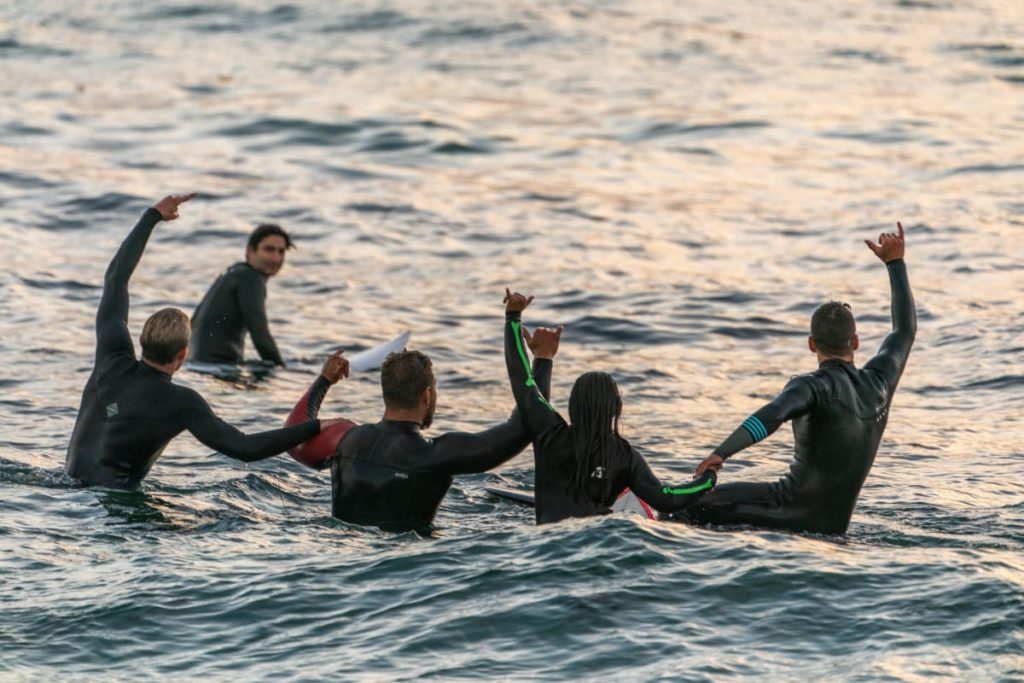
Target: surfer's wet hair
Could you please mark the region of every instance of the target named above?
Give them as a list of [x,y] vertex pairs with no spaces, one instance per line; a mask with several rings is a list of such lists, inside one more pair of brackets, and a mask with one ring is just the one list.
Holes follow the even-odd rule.
[[143,358],[162,365],[172,362],[175,358],[188,344],[191,331],[189,319],[185,313],[175,308],[165,308],[151,315],[145,323],[140,339]]
[[277,224],[264,223],[259,225],[253,230],[248,239],[247,248],[254,251],[258,249],[260,242],[271,236],[279,236],[283,238],[287,249],[293,249],[294,245],[288,233]]
[[434,379],[431,360],[424,354],[418,351],[405,350],[388,354],[381,367],[381,385],[385,407],[407,409],[416,407],[423,392],[433,384]]
[[856,334],[856,325],[850,306],[843,302],[831,301],[818,307],[812,315],[810,332],[817,348],[822,353],[832,355],[845,355],[853,352],[853,339]]
[[571,391],[568,404],[574,461],[574,468],[568,489],[578,498],[585,498],[587,490],[593,491],[597,489],[602,500],[610,498],[612,482],[610,477],[615,459],[623,447],[624,441],[619,434],[619,422],[622,410],[622,398],[615,380],[607,372],[586,372],[576,380]]

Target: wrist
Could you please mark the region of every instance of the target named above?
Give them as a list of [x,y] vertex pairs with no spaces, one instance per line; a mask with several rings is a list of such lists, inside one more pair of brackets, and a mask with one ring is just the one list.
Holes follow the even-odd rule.
[[521,320],[522,311],[518,310],[512,310],[506,309],[505,313],[506,319],[511,320],[517,321]]

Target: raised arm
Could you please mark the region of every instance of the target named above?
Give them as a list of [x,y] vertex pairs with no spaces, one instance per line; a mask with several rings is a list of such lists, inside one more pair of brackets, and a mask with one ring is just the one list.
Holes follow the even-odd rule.
[[[320,374],[292,410],[285,423],[285,427],[296,425],[306,421],[316,419],[322,402],[329,388],[349,374],[349,362],[342,355],[344,351],[337,351],[329,356],[324,365]],[[319,434],[287,451],[295,460],[315,469],[323,469],[334,455],[338,444],[347,432],[357,424],[352,421],[344,419],[321,422],[321,430]]]
[[270,361],[279,366],[285,366],[284,361],[270,332],[265,307],[266,286],[262,275],[253,270],[238,287],[239,304],[245,325],[261,358],[266,361]]
[[556,353],[562,331],[561,326],[555,330],[540,329],[532,336],[521,324],[522,312],[534,298],[506,291],[506,316],[504,338],[506,366],[516,404],[532,436],[536,438],[562,419],[548,401],[531,369],[526,351],[527,344],[531,347],[537,359],[553,358]]
[[630,479],[629,488],[645,502],[660,512],[667,513],[679,512],[695,502],[707,491],[713,488],[716,482],[716,474],[713,469],[709,469],[688,483],[678,486],[666,486],[654,474],[645,459],[631,448]]
[[154,227],[161,220],[169,221],[178,218],[178,205],[193,198],[195,194],[167,196],[145,212],[123,242],[105,272],[103,292],[97,312],[96,323],[97,342],[96,355],[97,362],[112,354],[123,353],[134,356],[134,348],[127,325],[130,302],[128,288],[129,281],[142,256]]
[[[484,472],[495,468],[519,454],[531,441],[531,436],[518,406],[506,421],[477,433],[447,433],[435,439],[435,447],[429,468],[449,474],[464,474]],[[550,359],[535,359],[533,371],[539,386],[549,386],[552,363]]]
[[865,365],[865,369],[878,373],[886,382],[891,392],[894,391],[905,366],[916,335],[916,310],[908,279],[904,258],[905,250],[905,239],[903,225],[898,222],[898,234],[884,233],[880,236],[878,245],[866,239],[867,246],[886,264],[890,280],[892,332],[886,336],[877,355]]
[[695,473],[698,477],[709,470],[718,471],[728,457],[766,438],[777,430],[784,422],[807,412],[813,407],[816,397],[813,380],[810,376],[801,376],[791,380],[777,397],[750,416],[706,458],[698,466]]

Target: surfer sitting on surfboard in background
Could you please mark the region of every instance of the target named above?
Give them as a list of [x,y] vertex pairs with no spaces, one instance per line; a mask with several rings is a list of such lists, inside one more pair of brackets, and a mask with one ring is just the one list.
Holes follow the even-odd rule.
[[284,361],[270,332],[265,307],[267,280],[277,274],[284,264],[286,251],[294,246],[290,237],[280,226],[273,224],[260,224],[250,235],[245,252],[245,261],[234,264],[218,277],[197,307],[191,321],[192,329],[189,360],[203,363],[242,364],[245,332],[249,333],[262,360],[283,367]]
[[534,299],[506,289],[505,359],[515,399],[534,439],[536,520],[539,525],[573,517],[585,517],[609,513],[616,498],[627,487],[656,510],[667,513],[682,511],[715,485],[716,474],[712,469],[681,487],[667,487],[655,476],[642,456],[619,434],[618,424],[622,409],[622,400],[616,383],[608,373],[586,372],[576,380],[569,398],[570,425],[566,423],[547,400],[548,391],[540,391],[537,378],[531,371],[525,348],[530,347],[535,364],[556,354],[563,328],[538,328],[532,335],[521,323],[521,314]]
[[[405,350],[388,355],[381,367],[381,382],[385,411],[380,423],[357,426],[352,422],[336,426],[290,452],[294,458],[317,470],[331,466],[332,492],[332,515],[342,520],[392,531],[412,531],[428,535],[437,510],[452,483],[453,475],[483,472],[497,467],[521,452],[530,443],[530,436],[517,410],[505,422],[478,433],[448,433],[429,440],[420,433],[432,424],[436,406],[437,388],[430,359],[419,351]],[[319,376],[295,407],[285,424],[296,424],[316,418],[327,389],[349,373],[349,363],[339,350],[327,359]],[[553,353],[536,361],[533,372],[540,390],[548,395]]]

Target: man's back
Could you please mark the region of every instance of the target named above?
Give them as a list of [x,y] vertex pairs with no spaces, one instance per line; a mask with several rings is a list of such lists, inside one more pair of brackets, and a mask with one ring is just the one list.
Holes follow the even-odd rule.
[[[833,534],[846,532],[860,491],[875,458],[888,419],[889,409],[916,335],[916,312],[903,259],[903,229],[898,236],[884,236],[885,251],[875,246],[871,248],[886,264],[890,282],[893,331],[885,338],[877,355],[858,371],[852,363],[852,349],[848,360],[835,357],[819,358],[819,368],[815,372],[792,379],[775,399],[751,415],[697,469],[708,467],[768,437],[786,421],[792,420],[795,439],[795,459],[785,478],[773,483],[732,483],[721,485],[681,516],[688,521],[705,524],[740,524]],[[841,304],[827,304],[837,310]]]
[[67,454],[66,469],[68,474],[86,484],[118,488],[133,488],[145,477],[169,441],[184,429],[186,411],[208,411],[205,402],[193,391],[173,384],[170,377],[131,357],[124,356],[95,369],[83,393],[81,406]]
[[354,427],[342,440],[331,463],[332,483],[332,512],[335,517],[353,523],[376,526],[388,530],[413,530],[424,532],[429,529],[440,504],[452,482],[452,468],[434,453],[436,441],[423,438],[417,423],[383,420],[377,424]]
[[870,366],[859,370],[851,363],[835,359],[827,361],[814,373],[797,378],[792,382],[806,382],[814,393],[814,400],[807,412],[792,419],[795,444],[795,455],[789,471],[778,484],[783,498],[806,510],[814,510],[815,525],[826,533],[838,533],[847,527],[862,486],[872,466],[887,422],[893,387]]

